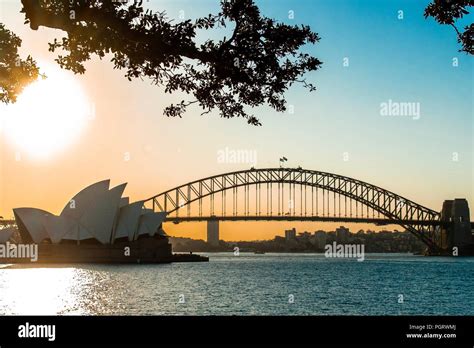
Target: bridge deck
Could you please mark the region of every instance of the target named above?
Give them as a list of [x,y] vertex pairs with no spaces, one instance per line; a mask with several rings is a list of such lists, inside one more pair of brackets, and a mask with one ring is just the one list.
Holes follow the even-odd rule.
[[[430,221],[420,220],[391,220],[384,218],[370,218],[348,217],[334,217],[300,216],[285,215],[275,216],[270,216],[255,215],[251,216],[170,216],[165,219],[165,222],[172,222],[176,223],[189,222],[222,221],[291,221],[336,222],[361,223],[371,223],[377,225],[402,225],[437,226],[447,225],[450,222],[444,222],[437,220]],[[0,227],[16,224],[15,220],[0,220]],[[474,229],[474,222],[471,222],[471,229]]]
[[[393,224],[402,225],[412,225],[435,226],[443,225],[443,222],[436,220],[431,221],[427,220],[392,220],[384,218],[340,217],[305,216],[282,215],[274,216],[252,215],[236,216],[230,215],[232,216],[168,216],[165,221],[177,223],[186,222],[213,221],[309,221],[332,222],[364,223],[372,223],[378,225],[389,225]],[[474,227],[474,221],[472,224]]]

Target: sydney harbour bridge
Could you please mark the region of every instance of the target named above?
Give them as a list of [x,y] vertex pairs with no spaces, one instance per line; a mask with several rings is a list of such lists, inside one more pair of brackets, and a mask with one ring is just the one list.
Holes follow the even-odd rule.
[[219,221],[311,221],[361,223],[373,223],[377,225],[399,225],[416,236],[428,247],[428,251],[433,254],[450,253],[452,248],[472,248],[472,230],[474,223],[470,222],[468,203],[465,199],[446,200],[440,211],[436,211],[380,187],[350,177],[298,167],[299,168],[272,168],[243,170],[216,175],[183,184],[152,197],[145,201],[145,207],[157,211],[164,211],[168,213],[167,220],[177,223],[197,221],[205,221],[218,227]]

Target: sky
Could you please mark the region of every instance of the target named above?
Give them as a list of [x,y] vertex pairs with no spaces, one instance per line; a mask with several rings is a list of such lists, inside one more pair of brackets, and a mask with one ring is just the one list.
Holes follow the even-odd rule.
[[[0,129],[0,215],[10,219],[14,207],[38,207],[57,214],[74,194],[91,183],[110,177],[113,186],[128,181],[125,194],[133,200],[144,199],[184,183],[216,174],[250,168],[254,163],[227,163],[218,159],[221,151],[248,151],[256,155],[255,168],[278,167],[281,155],[288,158],[287,166],[337,173],[372,183],[438,211],[445,199],[464,198],[474,207],[474,189],[473,58],[461,52],[453,29],[424,18],[423,11],[429,1],[367,0],[274,0],[257,1],[263,15],[291,24],[307,24],[322,38],[318,44],[302,48],[323,62],[322,69],[304,76],[318,88],[312,93],[298,85],[292,86],[285,96],[293,112],[279,113],[266,106],[252,110],[263,123],[262,127],[249,126],[244,119],[222,119],[215,113],[201,117],[199,107],[190,107],[182,119],[164,117],[162,111],[168,104],[188,98],[182,94],[165,94],[163,88],[141,80],[128,82],[123,71],[114,70],[108,58],[101,60],[94,56],[86,65],[86,75],[74,75],[67,71],[56,71],[56,53],[48,52],[48,43],[64,34],[56,30],[41,28],[34,32],[25,24],[20,1],[0,0],[0,21],[22,38],[21,56],[31,55],[60,82],[52,82],[51,91],[58,91],[55,98],[46,89],[30,92],[40,105],[32,110],[53,106],[60,111],[53,127],[44,128],[40,117],[17,128],[5,126],[5,117],[15,106],[0,107],[3,125]],[[230,240],[270,239],[293,226],[300,230],[334,229],[335,224],[282,222],[260,223],[221,223],[221,239]],[[171,19],[194,18],[218,12],[218,0],[149,1],[149,7],[155,10],[165,10]],[[205,239],[206,224],[166,224],[165,229],[169,235]],[[381,115],[381,105],[390,103],[414,103],[414,113],[407,116]],[[225,32],[200,32],[199,39],[223,37]],[[54,150],[38,156],[38,150],[49,144]],[[352,231],[374,226],[349,225]],[[473,21],[471,14],[459,26]],[[37,143],[27,140],[35,138],[46,139]],[[56,140],[52,133],[64,135]],[[80,113],[89,115],[80,120]]]

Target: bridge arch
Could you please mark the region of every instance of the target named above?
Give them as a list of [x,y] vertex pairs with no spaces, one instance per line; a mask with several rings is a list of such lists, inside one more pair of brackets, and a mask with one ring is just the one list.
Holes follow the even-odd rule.
[[284,185],[291,185],[303,186],[318,189],[345,197],[359,203],[379,213],[414,234],[430,248],[435,249],[437,245],[435,239],[433,226],[426,227],[426,222],[440,222],[440,213],[419,204],[413,201],[377,186],[360,180],[336,174],[299,168],[273,168],[253,169],[243,170],[216,175],[190,182],[171,189],[154,196],[145,201],[145,204],[151,204],[153,211],[165,211],[170,214],[203,199],[214,195],[243,187],[249,188],[264,185],[270,186],[273,192],[273,184],[278,185],[277,191],[284,189]]

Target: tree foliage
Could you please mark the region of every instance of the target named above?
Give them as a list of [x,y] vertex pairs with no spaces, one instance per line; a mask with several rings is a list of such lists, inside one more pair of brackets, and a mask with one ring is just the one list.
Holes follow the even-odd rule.
[[24,60],[21,59],[18,53],[18,49],[21,45],[21,39],[7,29],[0,22],[0,102],[7,103],[16,101],[17,94],[20,94],[24,87],[38,78],[39,70],[34,60],[29,56]]
[[[248,113],[247,109],[266,104],[278,111],[286,111],[285,91],[295,82],[299,82],[309,89],[315,89],[302,78],[306,72],[317,70],[322,64],[318,59],[299,50],[306,44],[314,44],[320,39],[308,26],[287,25],[263,16],[252,0],[221,0],[221,11],[193,21],[189,19],[177,23],[167,18],[164,12],[153,12],[144,8],[141,0],[132,2],[97,0],[22,0],[25,23],[35,30],[41,26],[60,29],[67,35],[49,44],[50,52],[62,51],[56,59],[60,66],[80,74],[85,72],[84,63],[94,55],[102,58],[110,54],[114,67],[125,71],[125,76],[130,80],[137,78],[150,78],[154,84],[164,86],[167,93],[182,91],[193,96],[191,100],[168,106],[163,112],[168,116],[182,116],[190,104],[198,103],[205,114],[217,109],[222,118],[245,117],[250,124],[260,125],[258,118]],[[229,33],[229,37],[197,43],[198,31],[220,28]]]
[[474,6],[474,0],[433,0],[433,2],[428,5],[425,10],[425,18],[429,17],[433,17],[438,23],[452,26],[455,30],[458,37],[458,41],[462,46],[461,51],[474,55],[474,22],[464,28],[463,32],[460,31],[455,24],[457,20],[469,14],[468,7]]

